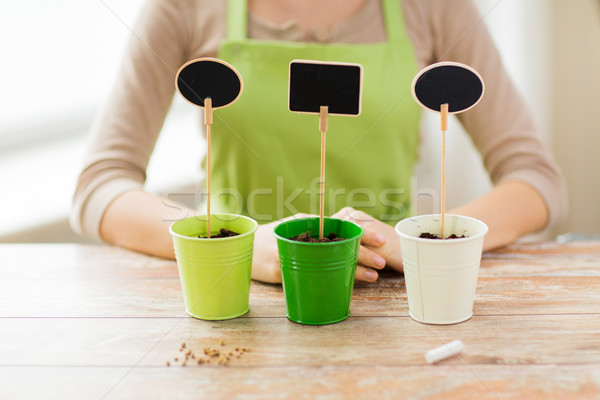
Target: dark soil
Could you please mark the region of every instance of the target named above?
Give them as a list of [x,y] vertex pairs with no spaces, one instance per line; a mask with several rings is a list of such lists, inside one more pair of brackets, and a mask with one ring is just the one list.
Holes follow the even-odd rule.
[[[216,235],[211,235],[210,239],[217,238],[222,238],[231,237],[239,235],[239,233],[232,231],[227,229],[221,228],[218,234]],[[206,236],[202,236],[198,235],[199,238],[209,238]]]
[[[433,234],[429,232],[424,232],[420,234],[419,238],[434,239],[436,239],[441,240],[442,238],[435,234]],[[455,235],[457,234],[453,234],[443,239],[453,239],[464,238],[469,237],[464,235],[459,236]]]
[[312,237],[308,231],[297,236],[290,238],[290,240],[302,242],[315,243],[320,243],[335,242],[345,240],[344,238],[339,237],[334,233],[332,233],[320,240],[318,237]]

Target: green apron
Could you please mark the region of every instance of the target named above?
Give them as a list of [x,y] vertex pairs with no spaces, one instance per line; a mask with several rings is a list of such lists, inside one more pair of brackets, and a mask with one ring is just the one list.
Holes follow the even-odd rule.
[[235,66],[243,77],[244,90],[239,100],[231,106],[215,111],[212,132],[212,168],[211,201],[214,212],[228,212],[250,216],[260,223],[267,223],[299,212],[319,214],[320,137],[318,115],[293,113],[288,110],[288,78],[290,61],[297,59],[359,63],[363,65],[363,85],[362,114],[356,117],[330,115],[327,136],[326,160],[325,215],[331,215],[345,206],[354,207],[390,224],[408,216],[410,203],[410,180],[418,152],[418,127],[420,110],[410,95],[410,84],[418,70],[412,44],[406,34],[399,0],[383,0],[382,4],[388,42],[369,44],[319,44],[247,39],[247,0],[229,0],[227,15],[227,36],[220,46],[218,57]]

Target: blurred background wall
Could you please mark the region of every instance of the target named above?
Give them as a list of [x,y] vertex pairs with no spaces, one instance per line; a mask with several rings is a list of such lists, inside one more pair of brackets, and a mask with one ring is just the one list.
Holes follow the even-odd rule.
[[570,214],[567,220],[558,230],[580,232],[591,234],[600,233],[600,46],[600,0],[577,0],[573,1],[553,0],[552,35],[553,51],[551,63],[553,80],[551,96],[551,118],[555,153],[567,179],[570,197]]

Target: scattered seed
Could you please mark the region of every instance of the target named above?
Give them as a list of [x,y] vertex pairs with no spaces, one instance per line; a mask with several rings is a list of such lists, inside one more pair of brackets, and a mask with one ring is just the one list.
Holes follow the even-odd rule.
[[229,360],[225,357],[220,357],[218,360],[218,364],[220,365],[224,365],[228,364]]
[[[178,351],[183,352],[183,357],[175,357],[173,362],[179,362],[179,358],[182,358],[181,362],[181,366],[185,367],[190,359],[195,361],[197,365],[208,364],[213,360],[219,365],[227,366],[230,362],[232,358],[241,358],[244,353],[252,351],[249,347],[237,347],[228,350],[224,349],[210,347],[206,347],[201,350],[204,356],[196,355],[193,350],[188,348],[184,341]],[[227,344],[223,338],[218,341],[219,346],[224,346]],[[167,361],[167,366],[171,366],[171,362]]]

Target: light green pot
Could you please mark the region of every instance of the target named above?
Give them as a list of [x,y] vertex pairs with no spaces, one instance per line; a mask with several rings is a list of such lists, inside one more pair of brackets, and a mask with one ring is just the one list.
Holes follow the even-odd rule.
[[212,214],[211,219],[211,236],[217,234],[222,227],[241,234],[233,237],[210,239],[197,237],[207,235],[207,226],[206,215],[189,217],[173,223],[170,228],[184,297],[186,313],[192,317],[208,320],[219,320],[235,318],[249,312],[249,296],[254,238],[258,223],[252,219],[244,216],[230,214]]

